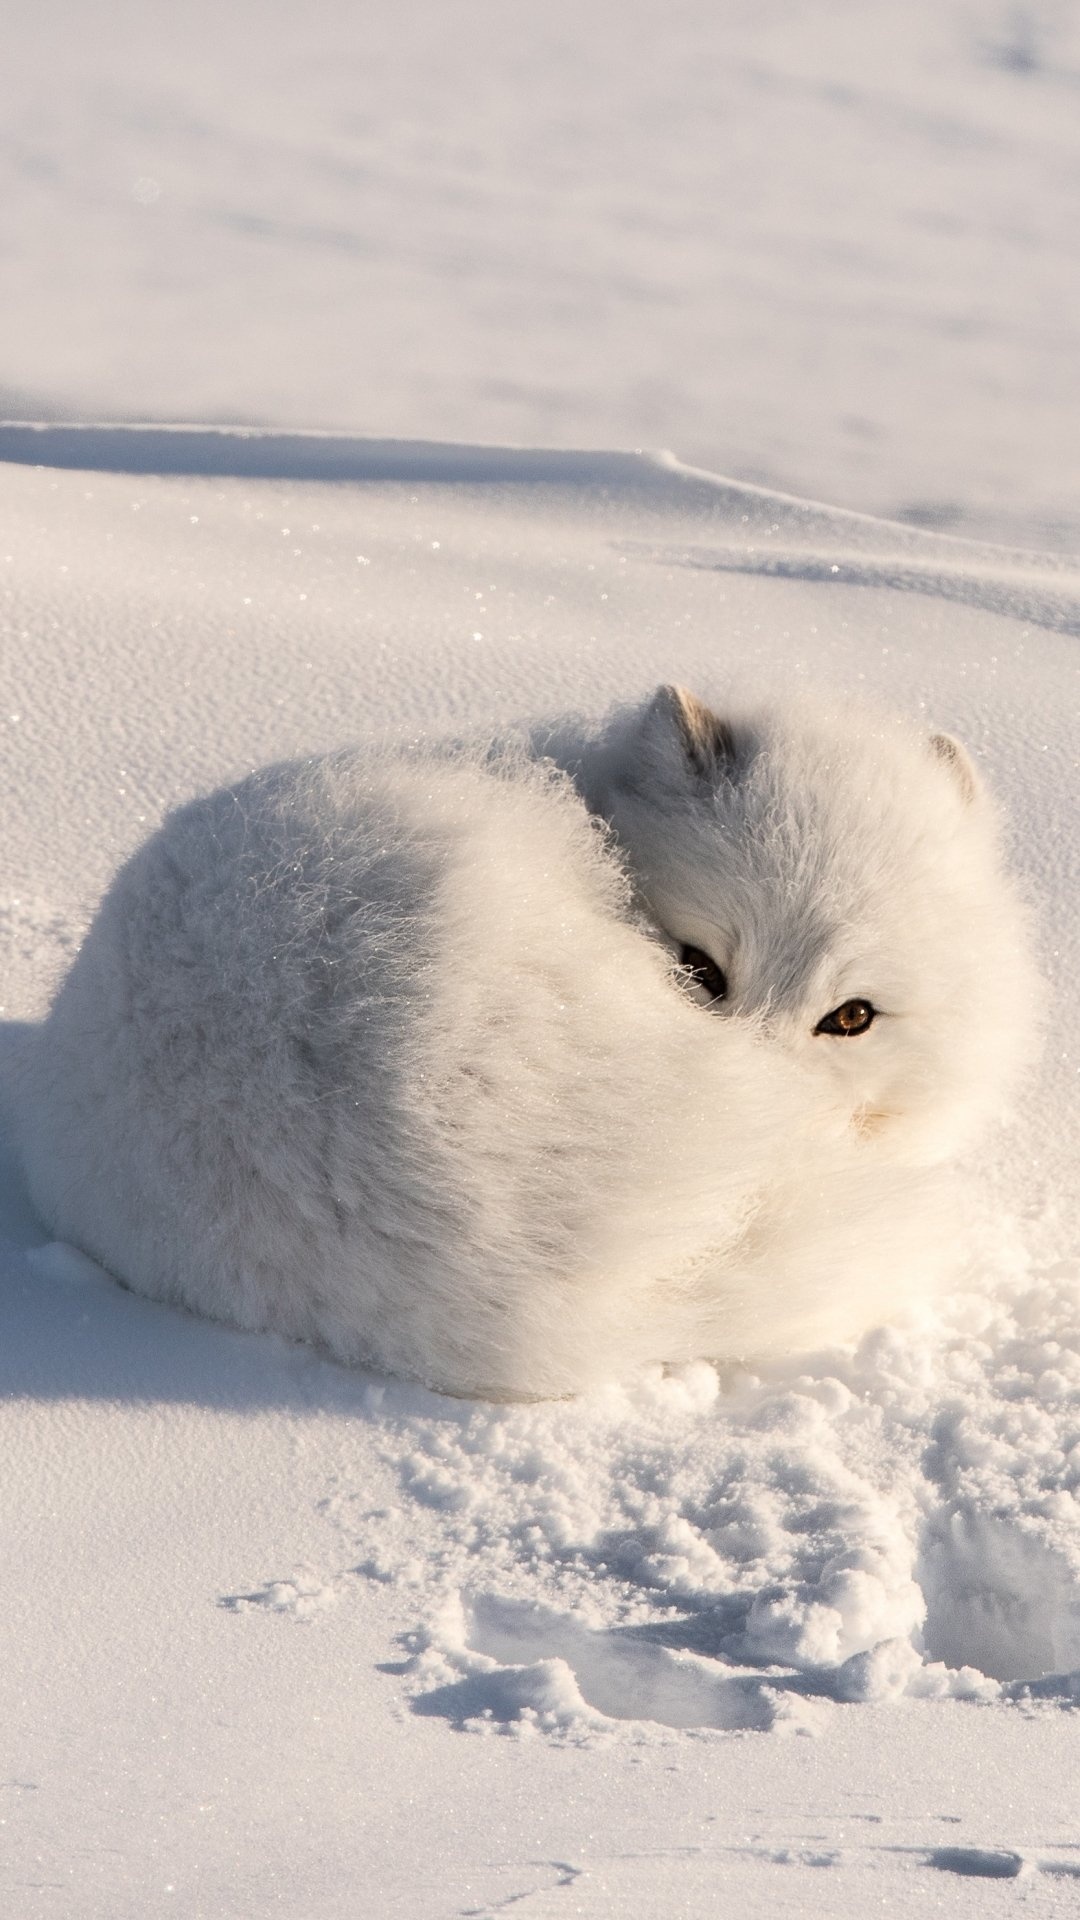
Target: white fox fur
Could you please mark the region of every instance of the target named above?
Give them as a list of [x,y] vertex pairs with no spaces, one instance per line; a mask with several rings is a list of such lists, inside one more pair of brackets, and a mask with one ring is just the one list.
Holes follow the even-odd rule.
[[[714,1014],[755,1018],[772,1044],[808,1069],[861,1131],[876,1136],[877,1153],[916,1165],[939,1162],[969,1145],[988,1118],[1002,1110],[1038,1026],[1039,986],[1032,966],[1024,908],[1003,868],[995,813],[964,747],[946,734],[920,735],[895,717],[852,708],[836,711],[777,706],[719,717],[682,689],[661,688],[647,707],[621,710],[597,726],[570,722],[535,731],[531,746],[571,771],[590,807],[613,826],[634,880],[638,903],[675,953],[685,944],[707,952],[727,976],[728,994]],[[858,1038],[831,1038],[815,1031],[823,1017],[852,997],[868,1000],[881,1016]]]
[[[860,726],[769,719],[723,727],[688,697],[669,692],[591,736],[550,738],[582,785],[521,755],[340,753],[265,770],[175,813],[121,871],[18,1071],[19,1148],[41,1217],[137,1290],[248,1328],[268,1328],[451,1392],[515,1397],[571,1392],[641,1361],[758,1355],[847,1333],[886,1312],[936,1234],[935,1178],[896,1162],[932,1159],[1000,1096],[999,1064],[1021,1030],[1009,1001],[1028,987],[1019,917],[996,860],[989,811],[960,752]],[[670,951],[683,942],[710,949],[732,973],[734,1017],[717,1018],[697,1004]],[[885,1010],[861,1039],[812,1035],[812,1020],[857,993]],[[586,810],[611,820],[634,874],[635,896],[609,829]]]

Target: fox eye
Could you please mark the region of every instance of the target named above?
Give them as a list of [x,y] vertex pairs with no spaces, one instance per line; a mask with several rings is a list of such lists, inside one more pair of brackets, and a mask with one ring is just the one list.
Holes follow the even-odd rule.
[[875,1018],[876,1010],[870,1002],[864,999],[854,998],[845,1002],[824,1017],[815,1029],[815,1033],[852,1037],[863,1033],[869,1028]]
[[679,963],[682,968],[690,977],[694,985],[702,988],[713,1001],[726,999],[728,991],[728,985],[724,972],[706,952],[693,946],[683,945],[680,949]]

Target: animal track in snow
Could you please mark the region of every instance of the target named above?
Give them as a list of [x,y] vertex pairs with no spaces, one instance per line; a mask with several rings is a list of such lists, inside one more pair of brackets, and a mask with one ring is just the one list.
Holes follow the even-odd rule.
[[936,1849],[930,1853],[928,1863],[931,1867],[965,1876],[992,1878],[1016,1878],[1025,1866],[1023,1856],[1013,1851],[972,1847],[949,1847]]
[[307,1620],[335,1605],[338,1597],[335,1585],[325,1581],[312,1567],[302,1567],[295,1570],[290,1578],[269,1581],[264,1587],[248,1592],[221,1596],[218,1604],[229,1612],[240,1613],[256,1610],[290,1615],[299,1620]]
[[462,1615],[473,1688],[484,1676],[485,1666],[493,1673],[518,1672],[522,1685],[529,1674],[561,1679],[568,1695],[571,1686],[588,1709],[608,1720],[652,1721],[671,1728],[768,1729],[784,1718],[797,1719],[795,1705],[755,1674],[727,1671],[722,1663],[691,1652],[674,1650],[630,1629],[611,1631],[585,1625],[570,1615],[530,1603],[482,1595]]

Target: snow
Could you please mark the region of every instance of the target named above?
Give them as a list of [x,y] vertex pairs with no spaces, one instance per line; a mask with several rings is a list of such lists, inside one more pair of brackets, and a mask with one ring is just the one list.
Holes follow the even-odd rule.
[[[962,1286],[930,1306],[907,1300],[858,1346],[795,1356],[754,1377],[702,1363],[613,1383],[580,1401],[517,1407],[452,1401],[173,1312],[124,1291],[33,1219],[0,1130],[0,1540],[0,1911],[16,1920],[231,1920],[655,1914],[1075,1913],[1080,1872],[1080,1319],[1077,1118],[1080,839],[1075,816],[1080,605],[1076,453],[1080,20],[1062,0],[622,2],[431,0],[281,4],[41,0],[6,22],[0,77],[0,411],[47,426],[0,428],[3,864],[0,870],[0,1078],[17,1023],[40,1014],[115,866],[174,802],[272,758],[344,741],[488,727],[682,681],[703,694],[821,686],[878,697],[964,738],[1007,810],[1011,852],[1037,916],[1046,981],[1043,1056],[1012,1127],[979,1156],[979,1212]],[[101,419],[255,423],[250,429],[89,426]],[[672,445],[688,463],[612,449]]]
[[591,0],[410,0],[317,0],[301,9],[273,0],[111,0],[106,12],[42,0],[7,21],[0,77],[0,271],[4,310],[3,411],[20,416],[243,420],[380,435],[582,446],[666,446],[713,470],[918,523],[1033,545],[1076,546],[1079,256],[1076,244],[1080,14],[1064,0],[831,0]]
[[357,737],[400,738],[623,699],[670,678],[703,692],[827,683],[883,698],[963,737],[1006,807],[1014,856],[1038,916],[1046,978],[1046,1052],[1013,1126],[980,1156],[981,1216],[963,1289],[927,1307],[907,1302],[857,1346],[795,1357],[755,1376],[702,1363],[613,1383],[577,1401],[512,1406],[465,1402],[334,1366],[310,1350],[228,1331],[137,1298],[36,1226],[9,1164],[0,1180],[2,1509],[0,1779],[5,1910],[30,1920],[342,1915],[704,1913],[985,1913],[989,1900],[1074,1911],[1080,1863],[1075,1784],[1080,1745],[1080,1289],[1077,1284],[1075,729],[1080,572],[1067,560],[961,542],[743,487],[655,458],[85,427],[0,434],[0,627],[4,640],[3,1034],[40,1012],[116,862],[175,801],[268,758]]

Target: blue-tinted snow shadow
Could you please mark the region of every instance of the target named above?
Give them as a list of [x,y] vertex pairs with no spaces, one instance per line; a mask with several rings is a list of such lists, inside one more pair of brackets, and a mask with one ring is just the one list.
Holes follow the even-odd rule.
[[669,480],[677,465],[664,457],[631,451],[520,448],[437,442],[368,439],[346,434],[218,426],[29,423],[0,421],[0,461],[57,468],[148,475],[174,475],[330,482],[416,482],[548,484],[650,488]]
[[[831,543],[826,553],[788,550],[758,543],[720,548],[654,547],[638,542],[620,542],[621,550],[662,564],[709,572],[732,573],[832,587],[875,588],[903,594],[917,594],[968,606],[1069,636],[1080,634],[1080,568],[1070,560],[1048,555],[1017,553],[956,541],[950,551],[939,538],[923,556],[905,540],[901,551],[851,552]],[[878,546],[893,529],[882,521]]]

